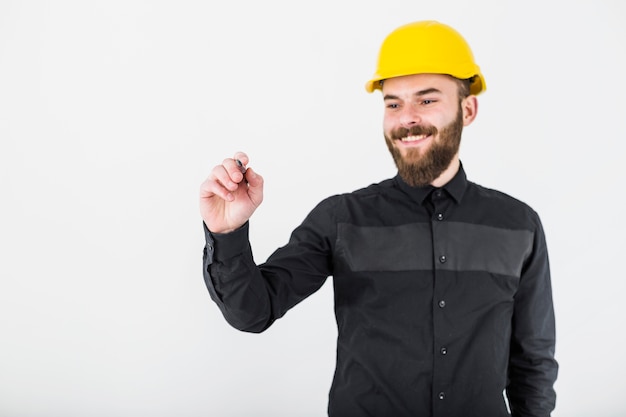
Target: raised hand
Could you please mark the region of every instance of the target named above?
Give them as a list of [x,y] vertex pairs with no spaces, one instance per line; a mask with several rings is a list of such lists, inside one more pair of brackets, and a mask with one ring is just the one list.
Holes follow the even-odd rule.
[[[225,159],[222,164],[214,167],[208,177],[200,186],[200,213],[208,229],[214,233],[228,233],[242,226],[252,215],[263,199],[263,178],[250,168],[246,168],[250,159],[244,152],[237,152],[234,157]],[[237,161],[241,162],[240,166]]]

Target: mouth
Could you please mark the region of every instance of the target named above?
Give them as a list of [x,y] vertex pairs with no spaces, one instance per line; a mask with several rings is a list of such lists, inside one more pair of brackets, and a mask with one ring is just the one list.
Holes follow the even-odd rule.
[[413,135],[405,137],[400,140],[403,142],[410,142],[423,140],[429,136],[430,135]]
[[406,145],[419,144],[431,137],[431,135],[424,134],[422,135],[411,135],[404,137],[403,136],[399,141]]

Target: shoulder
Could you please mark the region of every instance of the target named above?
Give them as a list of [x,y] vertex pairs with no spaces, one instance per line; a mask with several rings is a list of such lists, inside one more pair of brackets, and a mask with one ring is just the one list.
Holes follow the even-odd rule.
[[541,224],[538,213],[528,204],[522,200],[507,193],[502,191],[480,185],[469,181],[465,197],[468,204],[472,205],[477,209],[493,219],[500,219],[504,222],[511,223],[509,227],[534,228]]
[[380,182],[371,184],[362,188],[348,192],[336,194],[325,198],[319,205],[332,206],[355,203],[367,203],[368,200],[375,200],[379,198],[383,198],[387,199],[396,195],[401,196],[402,194],[395,183],[393,179],[387,179]]
[[343,219],[349,215],[353,215],[358,212],[389,204],[392,201],[396,199],[400,201],[406,198],[398,188],[393,179],[387,179],[378,183],[374,183],[356,190],[348,192],[335,194],[327,197],[317,204],[312,213],[323,213],[330,214],[337,219]]

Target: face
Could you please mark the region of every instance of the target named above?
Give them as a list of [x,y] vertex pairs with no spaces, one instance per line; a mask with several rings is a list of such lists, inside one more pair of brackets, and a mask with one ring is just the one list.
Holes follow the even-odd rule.
[[463,127],[471,123],[476,115],[476,100],[474,96],[459,98],[459,85],[451,76],[436,74],[417,74],[384,80],[382,90],[385,105],[384,122],[384,133],[387,145],[398,168],[400,176],[411,186],[423,186],[432,183],[454,164],[458,162],[458,155]]

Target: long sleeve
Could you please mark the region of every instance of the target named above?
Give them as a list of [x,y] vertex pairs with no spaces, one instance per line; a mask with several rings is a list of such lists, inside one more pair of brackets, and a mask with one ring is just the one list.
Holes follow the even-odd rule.
[[213,234],[204,227],[206,242],[203,259],[203,270],[205,282],[211,297],[220,309],[228,323],[239,330],[251,332],[261,332],[268,328],[275,320],[281,317],[292,307],[319,289],[332,272],[331,242],[335,239],[332,236],[336,227],[331,218],[330,204],[322,202],[314,209],[299,227],[294,230],[288,243],[274,252],[266,262],[257,266],[254,260],[248,237],[249,225],[247,223],[236,231],[226,234]]
[[206,243],[203,256],[203,270],[205,283],[212,299],[218,306],[228,323],[240,330],[254,332],[264,331],[273,321],[266,289],[263,284],[262,278],[254,263],[252,252],[248,240],[248,224],[246,223],[243,227],[231,233],[225,234],[213,234],[204,226]]
[[535,220],[536,226],[532,251],[524,267],[515,299],[509,367],[509,383],[507,387],[507,393],[513,417],[548,417],[555,406],[556,396],[553,386],[557,377],[558,365],[554,358],[555,350],[555,322],[548,255],[544,232],[538,216]]

